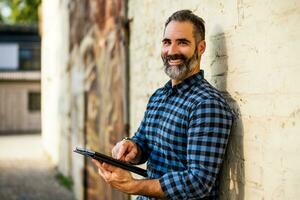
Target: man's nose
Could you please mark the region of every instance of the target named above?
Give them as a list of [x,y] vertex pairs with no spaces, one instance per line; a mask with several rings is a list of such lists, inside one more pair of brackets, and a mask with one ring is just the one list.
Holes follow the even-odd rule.
[[171,55],[178,54],[178,48],[176,44],[171,44],[168,49],[168,55]]

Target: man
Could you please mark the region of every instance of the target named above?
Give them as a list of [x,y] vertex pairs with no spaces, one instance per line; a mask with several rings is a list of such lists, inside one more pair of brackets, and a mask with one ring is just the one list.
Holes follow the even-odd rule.
[[165,73],[172,79],[163,87],[158,89],[150,98],[144,118],[138,130],[132,138],[121,141],[112,149],[112,156],[118,159],[136,164],[147,162],[148,179],[137,180],[133,178],[129,172],[113,166],[93,160],[99,169],[99,173],[103,179],[113,187],[128,194],[142,195],[137,199],[176,199],[180,200],[187,199],[218,199],[218,185],[216,180],[223,160],[232,122],[233,115],[229,107],[218,91],[209,84],[203,77],[203,72],[200,68],[201,57],[205,50],[205,29],[203,20],[188,10],[182,10],[176,12],[169,17],[165,24],[161,55],[164,65]]

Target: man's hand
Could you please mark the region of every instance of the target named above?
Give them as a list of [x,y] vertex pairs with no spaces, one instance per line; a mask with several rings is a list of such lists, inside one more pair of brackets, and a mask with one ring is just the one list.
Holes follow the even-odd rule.
[[[93,163],[98,167],[98,172],[101,177],[109,184],[113,187],[119,190],[128,194],[141,195],[152,197],[161,198],[165,197],[160,184],[159,179],[134,179],[129,171],[119,168],[109,164],[92,159]],[[112,150],[112,157],[123,161],[137,164],[141,158],[141,151],[136,143],[130,140],[122,140],[116,144]]]
[[137,182],[137,180],[133,179],[133,178],[129,172],[120,168],[110,165],[106,163],[102,163],[92,158],[92,162],[98,167],[98,172],[103,179],[109,184],[113,187],[128,194],[133,194],[137,191],[135,191]]
[[136,164],[137,164],[140,159],[141,153],[139,148],[136,143],[130,140],[122,140],[116,144],[112,150],[112,157],[126,162],[130,162]]
[[98,167],[98,172],[101,177],[109,184],[113,187],[127,194],[140,195],[158,198],[162,199],[165,198],[165,197],[160,184],[159,179],[140,179],[142,180],[135,179],[131,176],[130,172],[103,162],[102,163],[94,159],[92,159],[93,163]]

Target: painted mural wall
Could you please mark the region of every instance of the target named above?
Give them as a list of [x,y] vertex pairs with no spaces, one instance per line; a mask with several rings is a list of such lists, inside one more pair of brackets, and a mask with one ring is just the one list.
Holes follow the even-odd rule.
[[101,200],[116,199],[128,199],[128,196],[113,189],[100,179],[96,168],[91,163],[90,159],[85,159],[81,156],[72,153],[72,149],[77,146],[83,147],[109,154],[114,144],[128,134],[128,102],[126,94],[127,80],[127,70],[126,49],[128,45],[127,27],[125,3],[119,0],[95,1],[84,0],[61,1],[43,1],[43,38],[43,129],[43,140],[46,150],[63,174],[73,179],[74,184],[73,188],[75,195],[78,199],[97,199]]

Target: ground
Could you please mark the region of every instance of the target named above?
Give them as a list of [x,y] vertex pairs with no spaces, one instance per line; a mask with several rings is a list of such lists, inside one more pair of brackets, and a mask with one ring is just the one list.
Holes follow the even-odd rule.
[[74,200],[74,197],[71,191],[60,185],[55,177],[57,174],[55,167],[45,155],[42,149],[41,138],[40,134],[29,134],[27,135],[0,135],[0,199],[3,200]]

